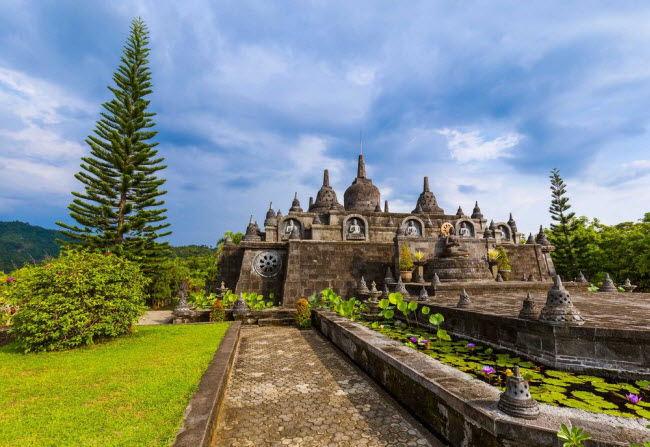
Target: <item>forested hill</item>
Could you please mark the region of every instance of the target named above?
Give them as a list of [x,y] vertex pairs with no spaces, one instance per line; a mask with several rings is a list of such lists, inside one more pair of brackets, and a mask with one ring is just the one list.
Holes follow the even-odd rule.
[[29,263],[41,261],[48,256],[55,257],[59,254],[60,246],[55,240],[62,237],[58,231],[28,224],[23,222],[14,221],[12,222],[0,222],[0,271],[8,272],[21,267],[27,262]]
[[[19,221],[7,222],[0,221],[0,271],[7,273],[23,266],[26,262],[31,263],[41,261],[47,257],[55,257],[59,254],[60,246],[55,242],[57,238],[65,239],[58,230],[48,229]],[[216,252],[216,248],[200,245],[190,245],[186,246],[171,247],[171,257],[190,258],[209,255]]]

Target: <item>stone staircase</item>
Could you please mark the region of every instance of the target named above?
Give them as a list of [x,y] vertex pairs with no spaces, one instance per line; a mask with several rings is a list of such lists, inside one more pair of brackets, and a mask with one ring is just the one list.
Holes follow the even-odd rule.
[[283,309],[276,309],[270,315],[258,318],[258,325],[262,327],[263,326],[290,326],[295,325],[295,310]]

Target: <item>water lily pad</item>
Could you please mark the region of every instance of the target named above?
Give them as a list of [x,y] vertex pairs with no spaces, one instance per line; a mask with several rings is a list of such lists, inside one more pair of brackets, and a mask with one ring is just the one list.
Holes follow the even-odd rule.
[[556,392],[561,393],[566,393],[567,389],[563,387],[544,383],[539,387],[547,390]]
[[564,387],[566,387],[570,384],[567,382],[559,379],[553,378],[545,378],[544,377],[543,382],[549,384]]
[[641,417],[645,418],[646,419],[650,419],[650,411],[647,410],[642,408],[638,408],[637,410],[636,408],[636,413]]
[[619,407],[616,404],[606,401],[603,397],[590,392],[584,391],[572,391],[572,395],[586,402],[588,405],[596,407],[599,409],[616,409]]
[[562,401],[562,404],[569,407],[574,408],[580,409],[588,411],[592,411],[592,412],[598,409],[598,407],[594,407],[593,405],[590,405],[580,400],[569,398]]
[[577,384],[586,382],[586,380],[582,379],[578,376],[565,372],[561,371],[547,370],[546,373],[548,376],[559,379],[565,382],[571,383],[575,383]]

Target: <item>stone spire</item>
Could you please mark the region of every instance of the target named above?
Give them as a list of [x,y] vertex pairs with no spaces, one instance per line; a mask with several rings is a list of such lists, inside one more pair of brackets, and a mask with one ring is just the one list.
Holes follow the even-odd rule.
[[601,286],[599,287],[598,292],[618,292],[618,290],[611,279],[608,273],[606,273],[606,277],[603,282]]
[[501,395],[498,404],[498,409],[510,416],[527,419],[536,419],[540,413],[539,405],[531,396],[528,381],[523,378],[520,373],[519,366],[515,364],[513,376],[507,378],[505,391]]
[[493,236],[493,234],[489,227],[486,227],[484,231],[483,236],[485,239],[494,237]]
[[551,245],[547,238],[546,234],[543,230],[543,226],[541,225],[538,233],[536,237],[536,243],[545,246],[547,246]]
[[273,205],[271,201],[269,208],[269,209],[266,214],[266,219],[265,217],[264,225],[265,227],[272,226],[276,226],[277,222],[276,215],[273,209]]
[[343,206],[338,201],[336,193],[330,185],[329,176],[329,172],[325,168],[323,176],[323,184],[317,194],[315,202],[309,207],[309,212],[324,212],[330,210],[342,210]]
[[389,209],[388,200],[385,200],[384,209],[384,213],[389,213]]
[[282,217],[283,217],[280,209],[279,208],[276,214],[276,219],[279,224]]
[[460,217],[464,216],[464,213],[461,206],[459,205],[458,209],[456,213],[456,217],[460,218]]
[[584,322],[578,309],[573,306],[569,293],[562,284],[560,277],[557,274],[554,279],[554,286],[548,291],[546,305],[542,310],[539,319],[542,323],[543,322],[555,325],[583,324]]
[[358,163],[357,176],[350,187],[347,188],[344,194],[344,209],[347,211],[374,211],[380,202],[380,193],[378,188],[372,184],[372,180],[367,178],[364,157],[360,153]]
[[245,241],[260,241],[261,239],[259,232],[259,228],[253,219],[253,215],[251,215],[249,223],[247,227],[246,232],[242,239]]
[[535,241],[531,233],[530,232],[528,238],[526,242],[527,245],[531,245],[535,243]]
[[416,213],[423,213],[440,214],[444,214],[444,210],[438,206],[437,201],[434,194],[430,191],[429,186],[429,182],[428,177],[424,176],[423,191],[420,195],[417,202],[416,208],[411,212]]
[[512,230],[512,234],[515,235],[517,232],[517,226],[515,221],[513,218],[512,213],[510,213],[509,216],[508,225],[511,229]]
[[384,283],[389,284],[395,284],[395,280],[392,273],[390,266],[387,268],[384,280]]
[[475,204],[471,217],[473,219],[481,219],[483,218],[483,214],[482,214],[477,202],[476,200]]
[[381,207],[379,203],[377,203],[377,204],[374,211],[377,212],[382,212],[382,211]]
[[300,203],[297,196],[297,191],[294,196],[294,198],[292,202],[292,205],[289,211],[292,212],[301,212],[303,211],[300,205]]

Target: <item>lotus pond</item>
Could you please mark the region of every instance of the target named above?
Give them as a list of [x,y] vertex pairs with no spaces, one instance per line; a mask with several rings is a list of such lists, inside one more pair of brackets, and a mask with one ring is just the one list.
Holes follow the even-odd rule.
[[382,334],[420,351],[441,362],[462,371],[503,391],[507,377],[512,374],[515,365],[519,365],[522,376],[528,380],[532,397],[541,403],[557,406],[575,408],[593,412],[625,417],[650,419],[650,380],[643,380],[632,382],[624,382],[587,375],[581,375],[549,369],[510,355],[460,339],[448,341],[437,340],[436,335],[421,328],[408,327],[400,322],[387,322],[375,327],[369,322],[359,321],[364,325]]

